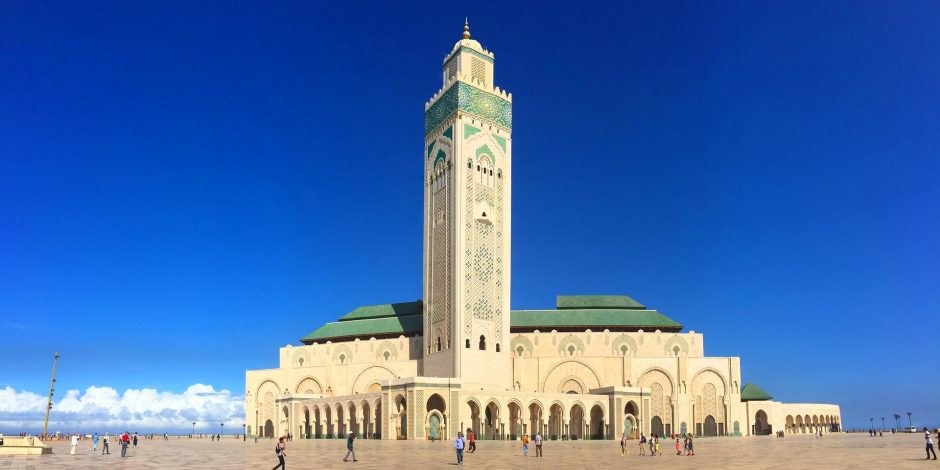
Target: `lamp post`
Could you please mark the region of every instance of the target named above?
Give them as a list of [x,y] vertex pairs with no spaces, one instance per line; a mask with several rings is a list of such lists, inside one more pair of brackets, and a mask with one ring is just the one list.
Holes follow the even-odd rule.
[[900,428],[899,421],[900,416],[899,414],[895,414],[893,415],[896,421],[896,431],[899,431],[899,426]]
[[247,435],[246,432],[246,424],[243,423],[243,442],[246,442]]
[[883,417],[881,417],[882,423],[882,431],[885,427],[885,418]]
[[195,434],[195,428],[196,422],[193,422],[192,424],[193,428],[192,435],[191,433],[191,438],[193,438]]
[[909,426],[912,427],[913,427],[912,425],[911,418],[912,412],[907,412],[906,414],[908,415],[909,419]]
[[221,430],[220,432],[220,436],[224,436],[224,423],[220,423]]
[[874,431],[873,430],[873,419],[875,418],[871,417],[870,418],[870,430]]

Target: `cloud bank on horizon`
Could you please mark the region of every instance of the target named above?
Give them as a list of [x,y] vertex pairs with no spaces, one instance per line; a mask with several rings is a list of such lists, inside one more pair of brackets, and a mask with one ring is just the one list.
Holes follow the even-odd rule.
[[[49,433],[83,431],[111,432],[127,430],[131,432],[172,431],[189,432],[192,428],[192,423],[196,421],[196,432],[219,432],[219,424],[223,423],[234,432],[241,432],[241,426],[244,422],[244,405],[241,396],[235,396],[228,390],[215,390],[212,385],[192,384],[182,394],[148,388],[125,390],[121,395],[115,388],[91,386],[82,393],[78,390],[68,390],[61,399],[54,400],[49,420]],[[10,434],[24,432],[41,433],[47,400],[47,396],[6,386],[0,389],[0,431]]]

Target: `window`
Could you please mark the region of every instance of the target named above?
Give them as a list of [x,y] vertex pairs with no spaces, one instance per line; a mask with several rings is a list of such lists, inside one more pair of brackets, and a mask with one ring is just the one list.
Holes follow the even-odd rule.
[[486,350],[486,343],[485,336],[481,335],[480,337],[479,344],[479,350]]
[[570,356],[574,356],[575,354],[576,349],[574,345],[569,345],[567,349],[568,352]]
[[301,357],[298,359],[299,367],[303,367],[304,362],[304,358],[302,357]]
[[622,355],[626,356],[627,354],[628,348],[626,345],[622,345],[620,348]]
[[340,354],[339,359],[340,364],[344,364],[346,358],[345,354]]
[[439,353],[442,349],[442,346],[441,339],[442,338],[438,337],[436,342],[437,344],[437,350]]
[[383,354],[383,356],[386,362],[388,361],[390,356],[390,352],[389,351],[385,351]]
[[477,176],[475,181],[476,183],[492,187],[494,184],[494,174],[493,165],[488,155],[485,154],[481,155],[477,165]]
[[518,356],[522,357],[524,353],[524,349],[523,346],[518,346],[516,350]]
[[471,339],[466,339],[465,342],[465,348],[469,348],[468,349],[471,347],[470,340]]
[[673,349],[674,355],[677,356],[679,355],[680,349],[678,346],[674,346]]
[[446,169],[444,160],[440,159],[435,162],[431,175],[431,180],[432,192],[436,192],[442,189],[446,186]]
[[473,57],[471,60],[471,73],[472,79],[477,80],[485,84],[486,78],[486,67],[484,62],[480,58]]
[[498,352],[500,352],[500,347],[499,343],[496,343],[495,347],[495,351]]

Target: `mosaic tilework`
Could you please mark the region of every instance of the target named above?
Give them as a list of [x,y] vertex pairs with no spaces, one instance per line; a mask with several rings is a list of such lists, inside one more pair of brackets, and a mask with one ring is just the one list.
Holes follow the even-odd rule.
[[458,109],[511,130],[512,124],[512,103],[498,96],[481,90],[464,82],[458,81],[441,96],[425,113],[425,131],[426,135],[443,123],[452,113]]

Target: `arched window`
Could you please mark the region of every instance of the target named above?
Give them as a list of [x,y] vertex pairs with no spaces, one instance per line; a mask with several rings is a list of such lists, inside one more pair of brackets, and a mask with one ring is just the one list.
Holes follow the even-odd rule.
[[522,357],[524,353],[524,347],[520,345],[520,346],[517,347],[516,351],[518,355],[518,356]]
[[674,355],[677,356],[679,355],[680,351],[680,350],[679,346],[674,346],[673,349]]
[[431,177],[432,183],[432,192],[436,192],[445,187],[446,186],[445,169],[446,171],[444,159],[440,159],[435,162],[434,167],[432,171]]
[[574,356],[576,351],[576,349],[574,345],[569,345],[567,348],[567,350],[570,356]]
[[477,165],[477,175],[475,181],[476,183],[492,187],[495,179],[494,174],[493,165],[490,159],[490,157],[484,154],[480,156]]
[[304,358],[302,357],[301,357],[298,359],[299,367],[303,367],[304,362]]
[[385,361],[388,361],[390,356],[390,352],[386,350],[383,354]]
[[496,343],[495,347],[495,351],[498,352],[500,352],[500,347],[499,343]]
[[340,364],[344,364],[346,358],[345,354],[340,354],[339,356],[339,360]]
[[485,336],[481,335],[480,337],[479,344],[479,350],[485,350],[486,348],[486,343]]
[[439,353],[442,349],[441,337],[437,337],[437,342],[436,340],[437,346],[437,350]]
[[626,345],[622,345],[620,348],[621,353],[624,357],[627,354],[628,348]]
[[471,339],[466,339],[465,342],[465,348],[469,348],[468,349],[471,347],[470,340]]

